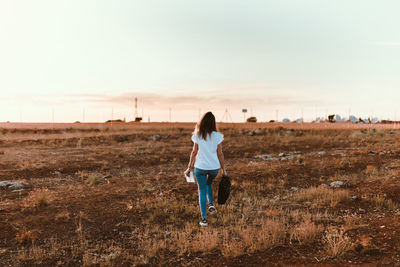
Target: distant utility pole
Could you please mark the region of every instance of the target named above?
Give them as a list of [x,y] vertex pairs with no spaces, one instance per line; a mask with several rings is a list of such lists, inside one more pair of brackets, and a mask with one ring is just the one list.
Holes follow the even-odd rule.
[[350,122],[351,124],[350,118],[351,110],[349,107],[348,112],[348,128],[350,128]]
[[371,129],[373,127],[372,123],[373,125],[373,114],[372,116],[373,111],[371,110],[369,118],[369,124]]
[[315,115],[314,119],[315,117],[314,121],[317,122],[317,117],[318,117],[317,113],[317,109],[314,105],[314,115]]
[[114,112],[114,108],[113,107],[111,113],[111,117],[110,126],[112,127]]
[[52,128],[54,131],[54,107],[52,110]]
[[221,123],[224,119],[225,117],[226,119],[226,121],[227,123],[230,118],[231,122],[233,122],[231,115],[228,110],[228,108],[226,108],[222,118],[221,121]]
[[136,96],[135,99],[135,108],[134,119],[135,121],[138,116],[137,103],[138,100]]

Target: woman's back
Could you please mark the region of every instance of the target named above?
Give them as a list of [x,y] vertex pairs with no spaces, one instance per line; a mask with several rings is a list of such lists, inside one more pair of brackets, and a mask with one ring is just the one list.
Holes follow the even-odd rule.
[[205,139],[199,136],[198,132],[195,132],[192,136],[192,141],[197,144],[199,149],[194,166],[196,168],[207,170],[213,170],[221,168],[217,153],[217,147],[224,139],[222,134],[214,130],[211,134],[207,135],[207,138]]

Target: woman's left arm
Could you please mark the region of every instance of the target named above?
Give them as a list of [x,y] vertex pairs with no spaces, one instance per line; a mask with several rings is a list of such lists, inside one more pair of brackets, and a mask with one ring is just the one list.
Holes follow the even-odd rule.
[[223,174],[223,175],[227,175],[226,168],[225,169],[225,164],[224,155],[222,151],[222,144],[220,143],[217,148],[217,153],[220,164]]
[[188,168],[185,172],[185,175],[189,176],[190,171],[193,171],[194,169],[194,165],[195,161],[198,151],[198,144],[196,143],[194,143],[193,148],[191,154],[189,163]]

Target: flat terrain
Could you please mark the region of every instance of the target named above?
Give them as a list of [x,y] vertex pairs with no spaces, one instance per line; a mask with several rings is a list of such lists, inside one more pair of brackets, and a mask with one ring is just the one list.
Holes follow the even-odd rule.
[[[187,184],[182,174],[187,165],[192,146],[190,138],[194,123],[107,124],[24,124],[2,123],[0,127],[0,181],[20,182],[23,189],[3,187],[0,191],[0,266],[138,266],[142,265],[187,266],[353,266],[400,266],[400,131],[394,125],[313,124],[276,124],[270,123],[220,124],[219,129],[225,136],[223,146],[228,172],[232,182],[231,195],[226,205],[216,206],[218,214],[209,216],[209,227],[201,228],[198,224],[200,217],[196,184]],[[220,177],[214,183],[215,194]]]

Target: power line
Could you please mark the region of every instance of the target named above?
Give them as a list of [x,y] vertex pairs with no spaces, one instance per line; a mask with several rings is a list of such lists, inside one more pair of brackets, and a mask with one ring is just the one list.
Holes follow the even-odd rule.
[[228,122],[229,118],[230,119],[232,123],[233,123],[233,122],[230,112],[229,113],[228,108],[226,108],[221,120],[221,123],[224,119],[225,118],[226,118],[226,122]]

